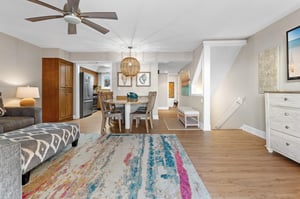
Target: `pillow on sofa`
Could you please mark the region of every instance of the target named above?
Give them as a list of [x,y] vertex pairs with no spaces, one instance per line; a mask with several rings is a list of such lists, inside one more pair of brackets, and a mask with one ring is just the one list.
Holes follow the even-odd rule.
[[2,115],[3,117],[6,111],[3,104],[2,95],[0,91],[0,118]]

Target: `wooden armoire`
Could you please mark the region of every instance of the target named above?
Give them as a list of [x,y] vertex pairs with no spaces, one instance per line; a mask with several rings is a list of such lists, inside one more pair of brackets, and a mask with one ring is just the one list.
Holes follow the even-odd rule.
[[53,122],[71,120],[73,119],[73,63],[67,61],[59,58],[43,58],[42,61],[42,100],[43,118],[43,122]]

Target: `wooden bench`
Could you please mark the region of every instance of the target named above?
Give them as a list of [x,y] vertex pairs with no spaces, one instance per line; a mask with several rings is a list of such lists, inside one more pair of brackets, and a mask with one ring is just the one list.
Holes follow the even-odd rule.
[[200,115],[199,111],[192,108],[193,107],[182,106],[180,107],[178,107],[177,116],[180,121],[184,124],[185,128],[187,128],[189,126],[197,126],[198,128],[200,127],[199,116]]

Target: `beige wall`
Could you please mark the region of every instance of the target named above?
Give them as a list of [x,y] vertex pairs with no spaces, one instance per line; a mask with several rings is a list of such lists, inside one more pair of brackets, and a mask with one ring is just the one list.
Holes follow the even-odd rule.
[[[10,106],[18,106],[19,100],[15,97],[16,93],[16,88],[19,86],[27,86],[27,85],[39,87],[41,93],[41,76],[42,66],[41,59],[42,55],[41,52],[41,48],[2,33],[0,33],[0,84],[0,91],[2,93],[4,100],[4,104]],[[40,106],[41,104],[41,100],[37,98],[37,105]]]
[[266,28],[248,39],[248,44],[242,48],[234,64],[226,77],[216,91],[215,95],[212,98],[212,120],[213,126],[220,116],[232,103],[237,97],[245,97],[245,102],[237,112],[225,123],[224,128],[239,128],[244,124],[255,128],[259,130],[265,130],[264,109],[264,95],[258,93],[258,54],[267,49],[279,46],[280,50],[280,57],[279,72],[280,81],[279,86],[280,90],[300,90],[300,81],[286,81],[286,31],[292,28],[300,25],[299,19],[300,17],[300,11],[297,11]]

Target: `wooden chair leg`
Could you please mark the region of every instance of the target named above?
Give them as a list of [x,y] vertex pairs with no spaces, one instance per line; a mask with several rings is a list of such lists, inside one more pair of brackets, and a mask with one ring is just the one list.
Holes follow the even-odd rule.
[[105,127],[106,119],[104,115],[103,115],[102,119],[101,126],[100,134],[103,135],[104,135],[105,131],[104,132]]
[[151,129],[153,129],[153,120],[152,113],[150,113],[150,118],[149,116],[150,122]]
[[147,133],[149,133],[148,120],[146,116],[145,120],[146,128]]
[[130,116],[130,132],[132,132],[132,128],[133,118],[134,117]]
[[136,118],[136,128],[138,128],[140,122],[140,118]]
[[119,117],[119,128],[121,134],[121,119]]

